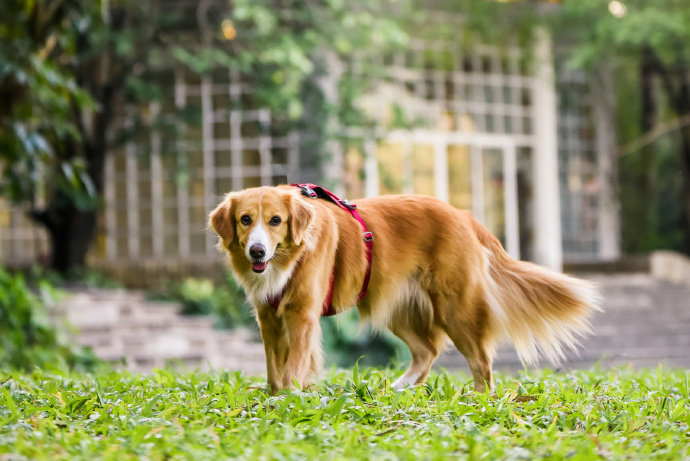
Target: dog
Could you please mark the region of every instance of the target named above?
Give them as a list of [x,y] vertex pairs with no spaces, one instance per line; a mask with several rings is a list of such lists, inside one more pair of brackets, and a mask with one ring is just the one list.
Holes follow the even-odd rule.
[[[305,196],[299,188],[287,185],[246,189],[229,193],[210,215],[210,225],[219,237],[219,248],[228,253],[231,269],[254,308],[265,347],[268,383],[273,392],[296,385],[307,387],[324,364],[319,320],[327,300],[335,314],[356,306],[363,321],[368,320],[376,330],[387,328],[408,345],[412,358],[410,367],[392,386],[397,389],[425,382],[434,361],[447,344],[452,343],[466,358],[478,392],[493,388],[492,363],[497,342],[507,335],[512,341],[523,363],[535,364],[540,353],[556,363],[564,357],[564,348],[576,348],[580,337],[590,332],[588,317],[599,308],[596,286],[524,261],[512,260],[499,241],[466,211],[461,211],[436,198],[418,195],[392,195],[358,200],[356,209],[374,237],[370,265],[362,225],[346,210],[329,201]],[[367,271],[371,273],[365,297],[360,296]]]

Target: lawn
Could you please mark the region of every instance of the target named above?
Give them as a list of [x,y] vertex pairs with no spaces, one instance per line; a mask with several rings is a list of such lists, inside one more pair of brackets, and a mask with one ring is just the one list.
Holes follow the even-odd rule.
[[355,369],[348,372],[331,371],[313,388],[270,396],[264,390],[265,381],[235,373],[179,373],[163,369],[147,377],[112,371],[88,376],[39,371],[23,376],[0,374],[0,460],[23,459],[154,459],[322,459],[330,461],[341,459],[574,459],[690,459],[690,379],[687,371],[647,370],[579,371],[567,374],[544,371],[524,372],[514,377],[498,375],[496,395],[470,393],[469,377],[458,374],[433,374],[427,385],[395,392],[381,371]]

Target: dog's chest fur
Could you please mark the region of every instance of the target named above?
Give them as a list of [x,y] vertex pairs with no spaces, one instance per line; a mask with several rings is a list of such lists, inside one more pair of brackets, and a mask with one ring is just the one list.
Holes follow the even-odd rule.
[[269,264],[265,272],[261,274],[247,273],[240,274],[236,273],[240,282],[252,304],[255,306],[268,302],[269,299],[281,293],[287,284],[291,276],[294,265],[291,265],[289,268],[285,269]]

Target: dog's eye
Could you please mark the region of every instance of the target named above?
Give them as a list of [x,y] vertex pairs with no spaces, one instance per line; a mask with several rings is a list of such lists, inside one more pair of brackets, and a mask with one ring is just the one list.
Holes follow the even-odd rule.
[[273,216],[269,222],[270,225],[275,226],[279,225],[281,222],[281,218],[277,216]]
[[250,217],[248,216],[250,215],[243,215],[241,218],[241,223],[244,225],[250,225],[251,223],[252,222]]

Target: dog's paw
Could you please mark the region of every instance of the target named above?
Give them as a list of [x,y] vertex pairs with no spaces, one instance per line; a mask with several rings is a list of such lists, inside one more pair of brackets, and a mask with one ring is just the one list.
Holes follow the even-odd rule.
[[413,387],[417,384],[420,374],[415,373],[409,374],[411,373],[406,373],[396,380],[391,386],[391,388],[397,390],[401,390],[409,387]]
[[410,387],[410,384],[400,380],[398,380],[391,384],[391,389],[398,390],[402,390],[408,387]]

